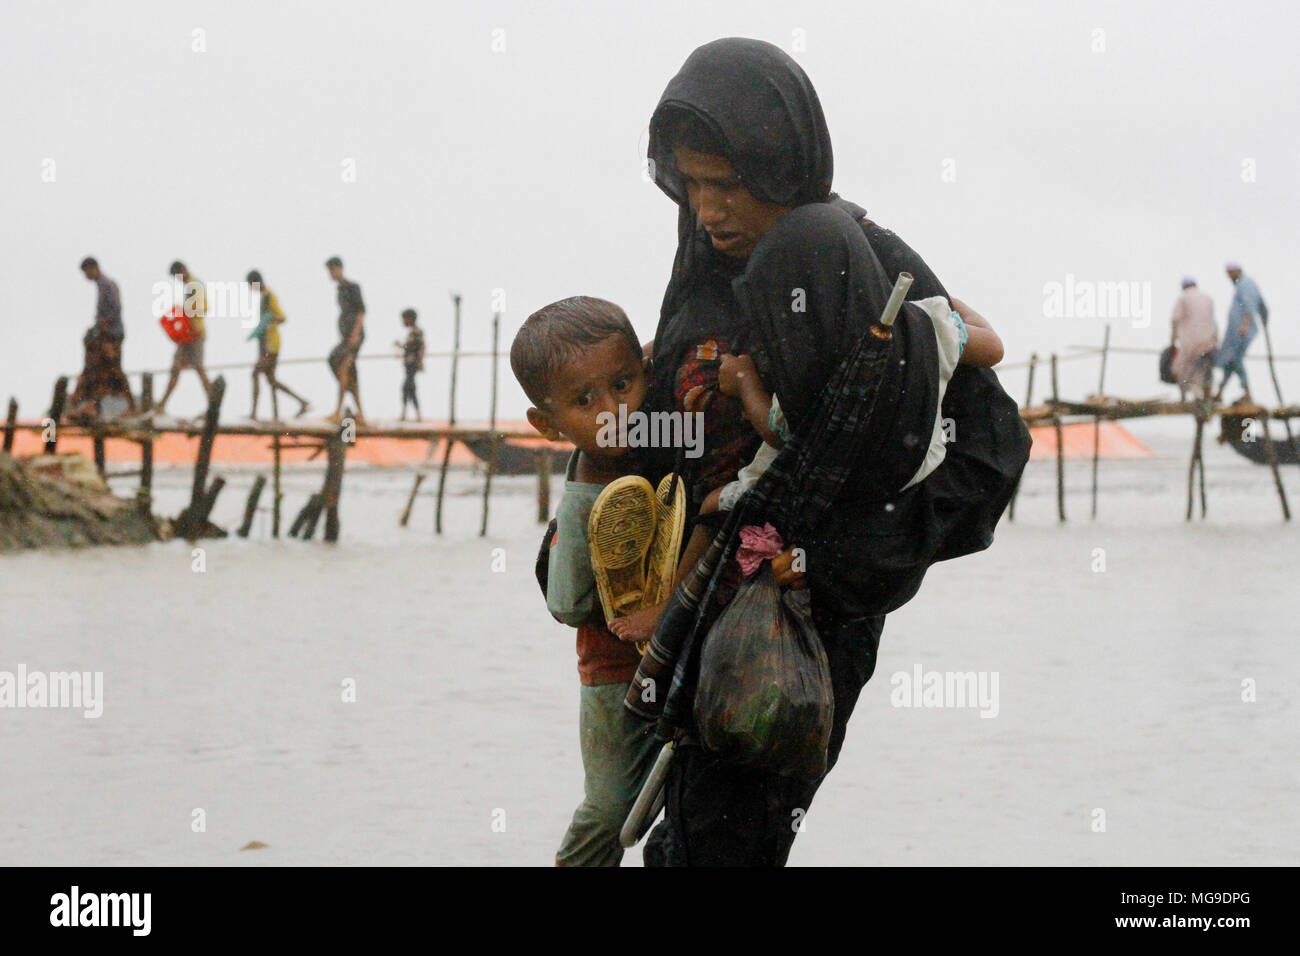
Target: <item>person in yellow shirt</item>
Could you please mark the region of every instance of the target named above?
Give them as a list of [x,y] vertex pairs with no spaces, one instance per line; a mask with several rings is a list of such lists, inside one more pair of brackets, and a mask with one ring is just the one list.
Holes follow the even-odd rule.
[[157,415],[165,414],[165,407],[177,384],[181,370],[193,367],[200,379],[206,396],[211,396],[211,384],[205,370],[203,358],[205,337],[204,319],[206,315],[206,300],[203,283],[190,273],[184,263],[177,261],[170,266],[170,274],[183,283],[183,308],[197,336],[188,343],[177,345],[168,384],[163,396],[156,407]]
[[276,391],[282,391],[299,402],[300,407],[296,417],[301,417],[309,408],[309,402],[278,380],[276,370],[281,344],[279,326],[286,321],[286,317],[273,291],[266,287],[259,271],[253,270],[246,275],[246,282],[261,289],[259,323],[248,338],[258,340],[259,354],[253,370],[252,391],[252,410],[249,417],[256,421],[260,379],[264,375],[270,387],[273,420],[279,420]]

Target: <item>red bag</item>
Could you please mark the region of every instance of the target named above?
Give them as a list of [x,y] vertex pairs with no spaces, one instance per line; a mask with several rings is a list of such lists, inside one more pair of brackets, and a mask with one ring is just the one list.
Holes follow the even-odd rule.
[[185,345],[194,341],[198,336],[190,317],[185,314],[183,306],[177,304],[170,313],[160,318],[160,323],[170,339],[178,345]]

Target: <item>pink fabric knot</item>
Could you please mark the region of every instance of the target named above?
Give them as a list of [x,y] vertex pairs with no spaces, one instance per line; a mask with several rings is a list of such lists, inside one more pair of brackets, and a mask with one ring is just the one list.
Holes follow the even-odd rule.
[[772,559],[782,551],[784,546],[781,536],[770,523],[760,527],[753,525],[743,527],[740,532],[741,543],[735,556],[744,577],[749,577],[757,571],[763,561]]

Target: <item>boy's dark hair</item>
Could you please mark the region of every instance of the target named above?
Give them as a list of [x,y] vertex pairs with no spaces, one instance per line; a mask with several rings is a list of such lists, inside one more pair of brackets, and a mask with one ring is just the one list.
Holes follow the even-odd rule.
[[325,262],[325,267],[337,266],[341,268],[343,265],[342,261],[338,256],[333,256]]
[[665,107],[655,119],[664,142],[671,148],[680,145],[697,152],[708,154],[725,155],[727,150],[724,141],[718,132],[704,120],[692,111],[680,108]]
[[93,257],[88,256],[81,261],[79,268],[83,270],[93,267],[97,269],[98,265],[97,260]]
[[549,304],[528,317],[514,339],[510,354],[512,371],[530,400],[539,408],[545,402],[551,377],[578,354],[614,335],[622,336],[634,354],[640,358],[642,347],[626,314],[619,306],[606,300],[587,296],[576,296]]
[[187,271],[183,262],[177,260],[172,263],[169,269],[169,274],[174,276],[183,274]]
[[412,308],[408,308],[402,311],[401,316],[404,319],[417,320],[417,311]]
[[262,284],[263,280],[261,273],[257,270],[251,270],[246,277],[246,282],[250,284]]

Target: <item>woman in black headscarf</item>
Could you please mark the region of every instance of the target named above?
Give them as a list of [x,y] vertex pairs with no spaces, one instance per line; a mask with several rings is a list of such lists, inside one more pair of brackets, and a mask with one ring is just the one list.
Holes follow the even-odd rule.
[[[1028,456],[1028,436],[1014,404],[987,370],[958,366],[941,405],[957,432],[944,462],[924,480],[901,491],[926,457],[938,409],[938,355],[932,321],[920,307],[905,303],[889,339],[870,335],[898,272],[913,274],[912,299],[947,294],[937,277],[899,237],[867,220],[865,210],[833,195],[830,138],[816,93],[799,65],[777,47],[752,39],[721,39],[697,49],[667,87],[651,120],[649,154],[656,182],[679,206],[679,243],[654,345],[654,376],[648,403],[654,410],[687,410],[701,391],[715,391],[720,355],[747,352],[779,401],[793,435],[778,458],[723,522],[706,557],[670,601],[627,699],[630,708],[660,719],[660,733],[679,741],[668,783],[665,819],[646,844],[648,864],[784,864],[800,819],[820,783],[735,767],[694,744],[690,711],[704,636],[737,587],[733,561],[741,526],[769,522],[805,553],[813,614],[830,666],[836,708],[827,762],[833,766],[859,692],[873,671],[884,614],[913,597],[929,564],[985,548]],[[735,399],[715,393],[705,409],[705,453],[684,472],[693,505],[732,478],[760,444]],[[646,679],[660,687],[671,677],[669,688],[647,703]]]

